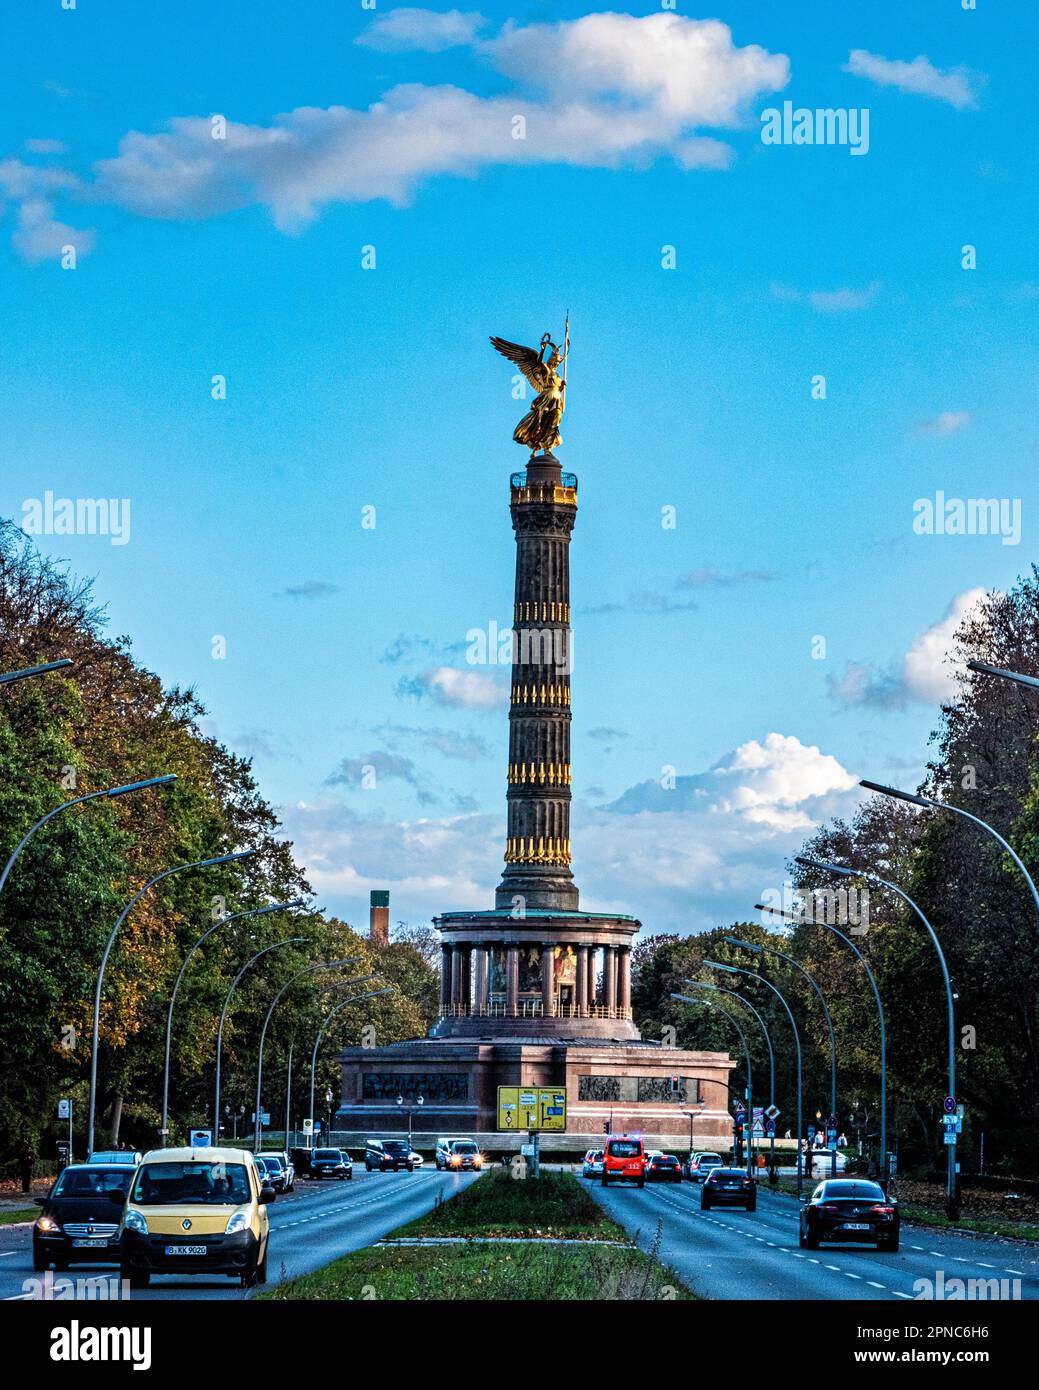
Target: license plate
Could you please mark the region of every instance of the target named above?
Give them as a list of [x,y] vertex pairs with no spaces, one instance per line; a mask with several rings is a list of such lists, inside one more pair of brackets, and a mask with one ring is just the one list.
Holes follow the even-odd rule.
[[105,1238],[81,1238],[71,1240],[71,1245],[75,1248],[90,1248],[107,1247],[109,1241]]
[[857,1223],[847,1222],[842,1224],[842,1229],[860,1231],[866,1231],[871,1229],[870,1224],[868,1223]]
[[205,1256],[208,1248],[204,1245],[183,1245],[170,1245],[166,1246],[165,1251],[166,1255]]

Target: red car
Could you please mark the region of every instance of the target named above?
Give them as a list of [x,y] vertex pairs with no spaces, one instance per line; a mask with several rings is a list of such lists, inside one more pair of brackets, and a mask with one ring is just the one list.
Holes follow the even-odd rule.
[[643,1140],[639,1137],[624,1135],[608,1138],[605,1148],[601,1181],[603,1187],[607,1187],[611,1181],[631,1181],[641,1188],[645,1182],[645,1156]]

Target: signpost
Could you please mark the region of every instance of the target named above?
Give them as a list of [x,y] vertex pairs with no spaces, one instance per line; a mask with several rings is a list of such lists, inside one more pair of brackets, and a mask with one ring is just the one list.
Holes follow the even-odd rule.
[[72,1126],[73,1122],[72,1113],[72,1100],[68,1098],[63,1098],[58,1101],[57,1119],[67,1119],[69,1128],[68,1133],[68,1146],[66,1163],[71,1163],[73,1155],[72,1138]]
[[526,1130],[529,1136],[529,1143],[522,1146],[523,1155],[530,1157],[532,1176],[538,1177],[540,1165],[540,1135],[542,1131],[566,1131],[566,1089],[498,1086],[498,1131],[515,1132]]

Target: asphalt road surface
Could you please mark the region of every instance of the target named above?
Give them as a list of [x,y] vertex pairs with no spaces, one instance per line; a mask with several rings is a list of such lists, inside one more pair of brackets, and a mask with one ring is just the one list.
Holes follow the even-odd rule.
[[910,1300],[920,1296],[914,1285],[921,1278],[935,1282],[941,1270],[948,1299],[951,1279],[1007,1280],[1006,1296],[1014,1297],[1014,1282],[1020,1280],[1020,1299],[1039,1299],[1039,1245],[948,1233],[903,1222],[898,1253],[878,1253],[872,1246],[825,1244],[815,1251],[798,1249],[798,1200],[759,1188],[756,1213],[727,1206],[701,1212],[699,1184],[648,1183],[643,1189],[613,1184],[605,1190],[597,1180],[583,1180],[608,1213],[648,1250],[654,1245],[659,1220],[662,1224],[659,1259],[676,1270],[691,1290],[711,1299]]
[[[432,1166],[410,1173],[367,1173],[356,1165],[352,1181],[298,1181],[295,1193],[280,1195],[269,1208],[271,1227],[268,1286],[319,1268],[343,1254],[370,1245],[396,1228],[433,1208],[438,1192],[446,1199],[474,1180],[476,1175],[439,1173]],[[224,1276],[211,1277],[155,1275],[148,1289],[132,1291],[133,1301],[180,1299],[231,1299],[249,1296],[237,1281]],[[32,1270],[31,1226],[0,1227],[0,1300],[24,1299],[23,1280],[42,1278]],[[116,1265],[75,1265],[57,1278],[90,1278],[118,1275]]]

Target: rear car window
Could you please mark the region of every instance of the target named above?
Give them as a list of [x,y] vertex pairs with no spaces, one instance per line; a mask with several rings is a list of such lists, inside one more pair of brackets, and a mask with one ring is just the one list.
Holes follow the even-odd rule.
[[632,1141],[615,1141],[608,1146],[608,1152],[612,1157],[619,1158],[628,1158],[640,1155],[641,1151],[641,1147],[639,1143]]
[[857,1182],[845,1181],[825,1184],[821,1192],[823,1199],[848,1198],[860,1198],[885,1201],[885,1195],[879,1185],[871,1182]]

